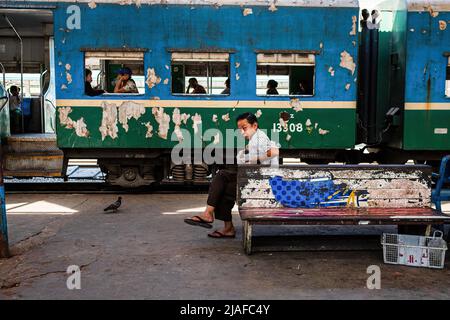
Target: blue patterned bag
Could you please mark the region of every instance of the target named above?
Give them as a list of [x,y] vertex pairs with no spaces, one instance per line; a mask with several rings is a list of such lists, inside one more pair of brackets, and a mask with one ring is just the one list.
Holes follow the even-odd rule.
[[304,180],[283,180],[281,176],[277,176],[269,179],[273,194],[276,200],[284,206],[292,208],[314,208],[323,205],[332,198],[334,194],[336,194],[339,189],[330,179]]

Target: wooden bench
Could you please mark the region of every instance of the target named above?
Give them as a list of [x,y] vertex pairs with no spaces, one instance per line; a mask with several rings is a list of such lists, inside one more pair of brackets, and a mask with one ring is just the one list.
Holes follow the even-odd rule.
[[[245,165],[238,168],[237,197],[239,213],[243,223],[243,242],[245,253],[252,254],[253,226],[258,225],[399,225],[399,233],[406,233],[406,226],[425,226],[429,234],[432,225],[450,223],[450,217],[431,208],[431,167],[422,165],[297,165],[284,165],[277,168],[262,166]],[[304,205],[299,207],[285,207],[293,205],[286,202],[286,196],[280,201],[280,193],[284,191],[290,192]],[[275,190],[276,198],[272,189],[281,180],[289,190]],[[325,181],[328,187],[323,187]],[[318,181],[323,184],[317,186]],[[279,202],[284,200],[284,205]]]

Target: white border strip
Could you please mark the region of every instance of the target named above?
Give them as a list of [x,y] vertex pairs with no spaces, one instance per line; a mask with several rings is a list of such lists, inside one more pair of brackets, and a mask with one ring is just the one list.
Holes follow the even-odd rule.
[[430,14],[434,14],[439,12],[440,11],[450,11],[450,1],[448,0],[407,0],[408,10],[408,11],[413,12],[430,12]]
[[434,111],[441,110],[450,110],[450,101],[447,103],[405,103],[405,110],[408,111],[418,110],[423,111],[430,110]]
[[[94,99],[90,100],[84,99],[58,99],[55,104],[59,107],[100,107],[105,103],[120,105],[127,102],[132,102],[136,104],[142,104],[146,107],[189,108],[236,108],[240,109],[245,108],[254,108],[265,109],[269,108],[278,109],[292,109],[293,107],[289,101],[227,101],[183,100],[100,100]],[[300,101],[300,106],[304,109],[356,109],[356,101]]]

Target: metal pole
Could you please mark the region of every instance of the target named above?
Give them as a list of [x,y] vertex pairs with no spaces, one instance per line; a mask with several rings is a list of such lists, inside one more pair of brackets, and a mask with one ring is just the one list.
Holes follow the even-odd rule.
[[2,71],[3,77],[3,86],[6,91],[6,74],[5,76],[6,71],[2,63],[0,61],[0,66]]
[[[21,104],[23,107],[23,42],[21,37],[12,24],[9,19],[5,14],[4,17],[7,22],[13,30],[19,39],[20,43],[21,59]],[[24,132],[24,123],[23,108],[22,111],[21,115],[22,123],[22,132]]]
[[[0,61],[0,66],[2,70],[3,78],[3,87],[5,91],[6,96],[8,96],[8,95],[6,87],[6,82],[5,69],[2,63]],[[6,102],[4,105],[0,107],[0,113],[6,105]],[[1,149],[1,145],[0,143],[0,147]]]
[[40,95],[41,113],[41,132],[45,133],[45,101],[43,89],[44,87],[44,79],[45,75],[48,71],[49,70],[45,70],[41,75],[40,82]]
[[2,153],[1,143],[0,146],[0,258],[6,258],[10,257],[9,247],[8,240],[7,221],[6,216],[5,193],[3,181],[3,173],[2,156],[1,151]]

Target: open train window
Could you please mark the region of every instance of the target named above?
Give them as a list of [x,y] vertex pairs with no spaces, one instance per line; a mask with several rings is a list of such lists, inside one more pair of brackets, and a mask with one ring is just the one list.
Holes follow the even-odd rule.
[[230,95],[230,85],[229,76],[230,72],[229,53],[172,52],[171,62],[172,88],[172,94],[215,95]]
[[92,96],[103,94],[145,94],[144,51],[110,51],[104,50],[102,51],[85,51],[85,94]]
[[256,82],[257,83],[256,94],[264,96],[268,95],[301,96],[310,96],[314,95],[315,60],[315,55],[310,53],[257,53],[257,59]]
[[445,96],[450,98],[450,55],[448,58],[448,61],[446,69],[446,75],[445,92]]

